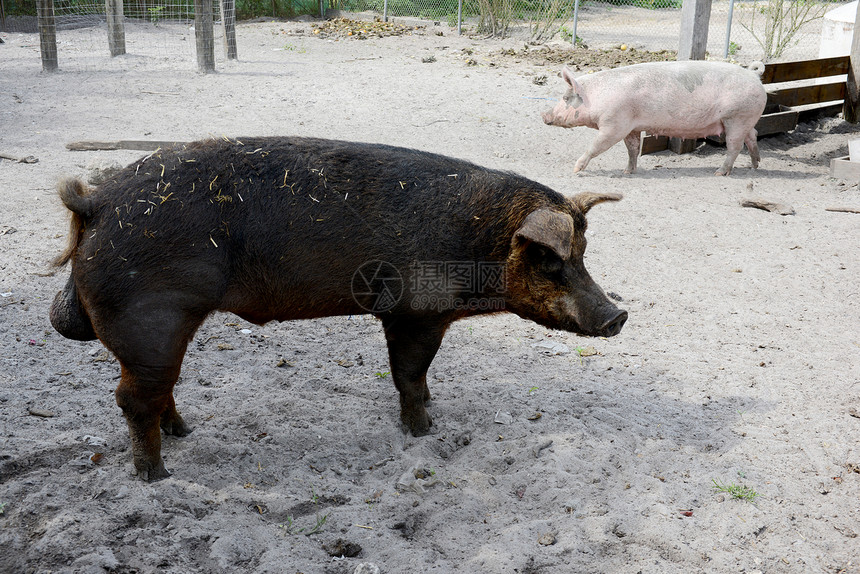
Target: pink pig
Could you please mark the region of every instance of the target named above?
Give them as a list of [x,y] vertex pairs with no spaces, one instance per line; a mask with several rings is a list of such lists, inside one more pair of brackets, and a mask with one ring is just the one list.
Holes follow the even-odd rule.
[[640,132],[645,130],[652,134],[692,139],[725,133],[727,157],[715,175],[728,175],[745,142],[751,157],[753,168],[757,168],[760,158],[755,127],[765,107],[767,96],[760,79],[764,66],[756,61],[749,70],[730,63],[701,61],[644,63],[606,70],[574,79],[567,68],[563,69],[562,76],[568,85],[566,94],[553,109],[542,114],[545,124],[563,127],[585,126],[597,129],[599,133],[587,150],[576,162],[574,172],[582,171],[592,159],[623,139],[630,156],[624,174],[635,171],[640,148]]

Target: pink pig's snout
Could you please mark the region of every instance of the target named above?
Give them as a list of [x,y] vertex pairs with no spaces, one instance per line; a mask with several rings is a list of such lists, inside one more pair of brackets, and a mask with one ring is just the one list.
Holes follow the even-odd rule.
[[547,110],[541,114],[545,124],[553,126],[568,127],[569,115],[570,108],[562,99],[554,107]]

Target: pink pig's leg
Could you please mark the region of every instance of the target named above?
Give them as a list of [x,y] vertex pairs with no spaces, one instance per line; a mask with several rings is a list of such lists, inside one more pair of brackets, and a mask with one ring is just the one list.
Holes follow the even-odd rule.
[[637,169],[637,162],[641,147],[641,132],[637,130],[633,130],[623,139],[628,152],[628,164],[624,172],[626,174],[631,174]]
[[760,156],[757,144],[757,132],[753,127],[746,137],[745,142],[752,161],[752,168],[755,169],[759,166]]
[[600,129],[598,133],[597,137],[593,140],[588,149],[577,161],[574,169],[574,173],[581,171],[587,166],[591,159],[606,151],[615,144],[624,139],[627,133],[617,133],[617,131],[611,131]]
[[730,175],[734,163],[736,159],[743,147],[744,143],[748,136],[748,132],[742,125],[738,125],[738,122],[729,120],[723,120],[725,134],[727,153],[724,163],[714,174],[721,176]]

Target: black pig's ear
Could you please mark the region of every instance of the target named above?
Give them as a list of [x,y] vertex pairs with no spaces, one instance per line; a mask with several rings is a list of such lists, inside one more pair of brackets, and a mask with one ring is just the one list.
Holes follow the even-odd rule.
[[608,201],[618,201],[623,198],[623,194],[611,193],[603,193],[585,192],[576,195],[571,198],[571,200],[583,213],[587,213],[592,207],[600,203]]
[[522,225],[515,234],[515,238],[525,239],[549,248],[563,260],[569,259],[573,238],[574,225],[571,215],[544,208],[533,211],[527,216]]

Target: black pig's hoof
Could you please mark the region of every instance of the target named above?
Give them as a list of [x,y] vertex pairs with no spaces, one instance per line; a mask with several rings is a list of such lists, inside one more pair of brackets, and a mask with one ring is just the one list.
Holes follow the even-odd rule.
[[410,411],[403,409],[401,413],[401,419],[405,426],[412,432],[413,436],[417,437],[426,435],[430,433],[430,428],[432,425],[432,420],[423,405],[418,409]]
[[174,411],[173,416],[162,415],[160,423],[160,427],[167,435],[171,435],[181,437],[185,436],[191,432],[191,428],[187,426],[181,416]]
[[159,460],[158,464],[154,465],[146,463],[140,463],[135,460],[135,474],[141,479],[146,482],[153,482],[161,480],[170,476],[170,472],[164,466],[163,461]]

